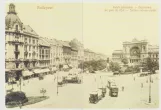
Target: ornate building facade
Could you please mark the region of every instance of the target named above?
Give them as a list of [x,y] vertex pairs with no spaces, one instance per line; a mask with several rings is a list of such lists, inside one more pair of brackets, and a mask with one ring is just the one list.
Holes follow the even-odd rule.
[[47,42],[46,42],[44,38],[40,38],[39,41],[39,67],[43,67],[41,68],[46,67],[50,67],[50,44]]
[[[103,55],[94,52],[88,49],[84,49],[84,47],[82,43],[81,43],[76,39],[74,39],[70,41],[62,41],[54,39],[50,39],[42,37],[41,37],[28,25],[24,25],[23,23],[18,16],[15,9],[15,5],[11,3],[9,6],[9,10],[5,18],[5,65],[6,71],[11,70],[20,71],[26,69],[30,71],[37,69],[43,68],[48,67],[46,68],[59,67],[60,63],[62,65],[70,65],[74,67],[78,67],[79,64],[83,61],[88,61],[96,59],[100,59],[104,57]],[[36,73],[40,72],[42,70],[36,70]]]
[[144,62],[147,57],[151,57],[154,61],[158,61],[159,59],[159,46],[154,46],[150,45],[148,41],[146,40],[142,40],[140,41],[136,39],[134,39],[130,42],[123,42],[123,50],[115,50],[112,55],[113,59],[112,57],[113,61],[119,62],[121,63],[122,58],[126,57],[128,61],[128,64],[131,65],[136,65],[140,63],[140,62]]
[[61,41],[63,50],[63,57],[64,61],[63,59],[63,64],[66,65],[70,66],[71,64],[71,55],[72,51],[71,53],[72,49],[71,51],[71,46],[70,46],[68,41]]
[[28,25],[24,25],[21,21],[17,15],[16,11],[15,10],[15,6],[14,4],[10,4],[9,7],[9,12],[8,12],[6,17],[5,18],[5,51],[6,69],[17,69],[30,68],[35,67],[38,63],[38,36],[34,30]]

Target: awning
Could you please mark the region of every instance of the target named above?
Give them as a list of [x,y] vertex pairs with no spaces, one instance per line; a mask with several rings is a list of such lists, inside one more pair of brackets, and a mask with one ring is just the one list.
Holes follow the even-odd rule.
[[52,67],[52,71],[54,71],[58,69],[56,67]]
[[28,71],[22,71],[22,75],[25,76],[31,76],[33,73],[34,72]]
[[66,69],[69,67],[67,65],[63,65],[63,68]]
[[41,70],[43,73],[51,71],[48,69],[47,67],[47,69],[43,69]]
[[10,72],[10,69],[5,69],[5,72]]
[[40,73],[42,73],[41,69],[34,69],[33,72],[37,74]]
[[70,65],[68,66],[72,67],[74,66]]

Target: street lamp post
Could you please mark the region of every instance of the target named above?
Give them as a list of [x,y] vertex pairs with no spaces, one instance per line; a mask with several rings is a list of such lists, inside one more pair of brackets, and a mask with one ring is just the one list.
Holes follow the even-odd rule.
[[21,82],[22,82],[21,78],[19,79],[20,85],[20,92],[21,90]]
[[149,103],[151,103],[151,74],[150,72],[149,81]]
[[[56,78],[57,79],[57,85],[56,86],[57,86],[57,95],[58,95],[58,71],[57,71],[57,78]],[[59,58],[56,58],[56,60],[58,64]],[[58,67],[58,68],[60,68]],[[58,70],[60,70],[58,69]]]
[[57,96],[58,94],[58,71],[57,73]]

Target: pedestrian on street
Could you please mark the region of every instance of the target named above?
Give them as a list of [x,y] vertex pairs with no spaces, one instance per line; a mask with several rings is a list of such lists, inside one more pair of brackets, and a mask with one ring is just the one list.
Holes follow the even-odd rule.
[[55,75],[53,80],[54,80],[55,83]]
[[141,83],[141,88],[143,88],[143,83]]
[[122,86],[122,91],[124,91],[124,86]]
[[153,83],[153,79],[151,79],[151,83]]

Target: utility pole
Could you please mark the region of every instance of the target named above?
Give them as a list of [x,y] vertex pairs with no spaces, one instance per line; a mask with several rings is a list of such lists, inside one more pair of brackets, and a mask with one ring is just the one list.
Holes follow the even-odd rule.
[[101,84],[103,89],[103,86],[102,77],[100,76]]
[[12,78],[12,82],[11,80],[12,86],[12,90],[13,88],[13,76]]
[[57,73],[57,96],[58,94],[58,71]]
[[149,81],[149,103],[151,103],[151,74],[150,72]]
[[21,90],[21,77],[19,81],[20,81],[20,92]]

